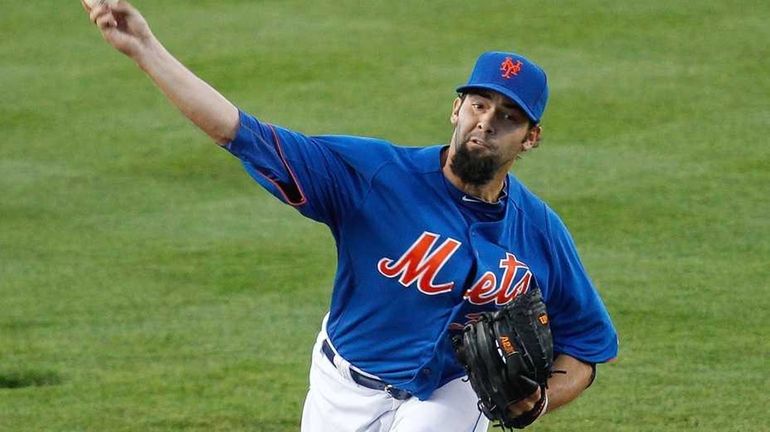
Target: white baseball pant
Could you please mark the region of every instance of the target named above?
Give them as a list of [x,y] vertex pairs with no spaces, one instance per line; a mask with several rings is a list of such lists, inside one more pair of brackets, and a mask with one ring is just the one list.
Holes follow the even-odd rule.
[[327,334],[322,329],[313,349],[309,390],[305,401],[300,432],[485,432],[488,428],[488,420],[477,409],[477,397],[468,383],[459,378],[449,382],[436,390],[428,400],[421,401],[414,396],[404,401],[395,400],[384,391],[370,389],[359,385],[351,379],[344,360],[335,367],[321,351],[321,345]]

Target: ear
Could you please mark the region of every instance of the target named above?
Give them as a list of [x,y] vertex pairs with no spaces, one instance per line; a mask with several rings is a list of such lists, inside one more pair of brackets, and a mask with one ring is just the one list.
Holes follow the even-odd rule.
[[450,117],[450,123],[454,126],[456,125],[459,117],[459,111],[463,101],[464,100],[459,97],[458,97],[454,100],[452,110]]
[[523,151],[527,151],[532,149],[538,146],[541,139],[542,127],[538,124],[531,127],[526,136],[522,144]]

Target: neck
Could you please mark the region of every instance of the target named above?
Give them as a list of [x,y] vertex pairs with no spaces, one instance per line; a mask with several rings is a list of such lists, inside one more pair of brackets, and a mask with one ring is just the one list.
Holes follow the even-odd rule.
[[451,147],[442,153],[442,172],[449,182],[466,194],[485,202],[492,203],[497,202],[502,192],[509,167],[504,167],[499,170],[489,182],[481,185],[466,183],[450,169],[450,161],[453,153]]

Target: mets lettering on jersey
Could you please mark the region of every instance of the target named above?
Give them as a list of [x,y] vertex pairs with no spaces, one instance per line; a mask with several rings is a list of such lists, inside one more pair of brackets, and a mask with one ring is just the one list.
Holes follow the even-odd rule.
[[[454,286],[454,282],[436,284],[433,279],[461,244],[458,240],[448,238],[435,251],[431,250],[440,236],[425,231],[398,260],[386,258],[381,259],[378,264],[378,269],[381,274],[390,278],[396,278],[406,288],[416,282],[416,287],[423,293],[429,295],[439,294],[451,291]],[[483,305],[494,302],[498,306],[506,304],[528,289],[532,274],[526,264],[516,259],[515,255],[507,252],[505,258],[500,260],[499,266],[503,271],[499,285],[495,272],[487,271],[465,292],[464,297],[467,301],[475,305]],[[517,273],[519,277],[515,279]]]
[[434,252],[432,249],[440,235],[424,232],[397,261],[387,258],[382,258],[378,263],[377,268],[382,275],[391,278],[397,278],[404,287],[408,287],[415,283],[420,292],[428,295],[432,295],[450,292],[455,285],[452,281],[440,284],[434,283],[434,278],[461,244],[458,240],[448,238]]
[[510,174],[506,181],[506,197],[493,218],[477,218],[461,193],[445,179],[441,167],[441,146],[418,148],[399,147],[382,140],[345,136],[309,136],[266,124],[241,112],[241,126],[236,138],[225,147],[241,160],[247,172],[275,197],[293,206],[302,214],[328,226],[337,245],[338,263],[326,331],[338,353],[355,366],[425,400],[438,387],[464,373],[454,356],[449,336],[480,313],[500,307],[535,284],[540,287],[548,309],[555,350],[589,362],[603,362],[615,357],[617,349],[615,330],[598,295],[581,264],[571,238],[558,216]]

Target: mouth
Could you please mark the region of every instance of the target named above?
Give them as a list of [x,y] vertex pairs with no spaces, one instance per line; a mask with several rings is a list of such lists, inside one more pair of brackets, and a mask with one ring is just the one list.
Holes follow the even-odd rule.
[[470,137],[467,141],[467,143],[471,144],[476,147],[479,147],[487,149],[491,149],[491,147],[484,139],[477,137]]

